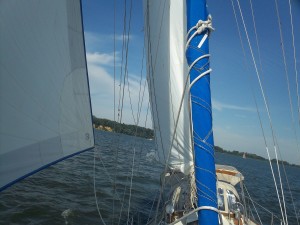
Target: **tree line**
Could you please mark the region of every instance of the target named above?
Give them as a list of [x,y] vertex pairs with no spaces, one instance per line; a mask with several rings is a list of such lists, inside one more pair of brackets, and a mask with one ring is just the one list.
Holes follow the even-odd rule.
[[[218,146],[215,146],[214,148],[216,152],[225,153],[240,156],[242,157],[244,153],[234,150],[232,151],[226,150]],[[267,161],[267,159],[263,157],[257,155],[253,153],[246,153],[246,157],[249,158],[261,160]],[[278,160],[279,165],[280,164],[293,166],[300,167],[299,165],[291,164],[286,161],[282,160]],[[272,159],[271,161],[272,163],[276,163],[276,159]]]
[[[97,118],[97,117],[93,115],[93,122],[94,128],[102,130],[107,131],[126,134],[127,135],[135,136],[149,139],[153,139],[154,137],[154,131],[151,129],[134,125],[130,125],[109,120],[110,119]],[[231,151],[223,149],[222,147],[216,146],[214,148],[216,152],[225,153],[233,155],[241,156],[242,157],[244,153],[235,150]],[[261,160],[267,160],[266,158],[259,156],[253,153],[246,153],[247,158],[249,158]],[[278,160],[280,164],[295,166],[300,167],[297,165],[288,163],[288,162],[282,160]],[[274,163],[276,162],[276,159],[274,159],[270,160]]]
[[109,120],[108,119],[98,118],[95,116],[93,116],[93,124],[96,129],[115,132],[117,133],[121,133],[133,136],[141,137],[149,139],[153,139],[154,135],[154,133],[152,129],[147,128],[134,125],[130,125]]

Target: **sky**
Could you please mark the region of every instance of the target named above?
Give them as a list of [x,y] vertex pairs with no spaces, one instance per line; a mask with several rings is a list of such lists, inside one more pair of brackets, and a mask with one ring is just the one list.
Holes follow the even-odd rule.
[[[114,9],[114,1],[98,0],[82,0],[82,6],[87,58],[93,114],[100,118],[117,119],[121,117],[124,123],[135,124],[138,119],[137,115],[139,102],[141,102],[140,93],[144,93],[141,115],[138,122],[140,126],[152,127],[152,121],[148,104],[149,100],[147,86],[145,82],[145,59],[143,59],[144,33],[143,22],[143,8],[141,0],[133,0],[132,9],[129,1],[116,0],[116,5]],[[261,117],[263,129],[272,158],[275,158],[270,122],[263,99],[241,18],[240,13],[236,0],[233,0],[238,20],[238,27],[236,22],[231,0],[207,0],[208,9],[213,18],[214,31],[210,38],[211,67],[213,71],[211,75],[211,82],[213,113],[213,124],[215,144],[229,150],[235,150],[254,153],[267,158],[266,147],[264,141],[257,111],[258,108]],[[252,17],[250,0],[240,1],[242,11],[257,67],[269,108],[271,123],[282,159],[291,163],[300,164],[300,131],[297,98],[297,88],[292,33],[288,0],[284,1],[278,0],[279,11],[286,62],[287,77],[285,71],[279,27],[275,4],[275,0],[268,0],[252,1],[256,27],[257,41]],[[300,79],[300,0],[291,0],[296,61],[296,70]],[[128,80],[129,88],[125,87],[124,103],[122,113],[118,109],[120,76],[124,74],[125,64],[122,60],[122,55],[127,54],[128,59],[126,68],[128,72]],[[126,18],[127,30],[129,22],[129,13],[131,9],[130,34],[125,37],[129,39],[128,53],[122,51],[125,1],[127,2],[126,9],[127,14]],[[237,26],[241,31],[241,37],[245,52],[244,58]],[[292,107],[290,105],[288,87],[290,91]],[[116,15],[114,24],[114,10]]]

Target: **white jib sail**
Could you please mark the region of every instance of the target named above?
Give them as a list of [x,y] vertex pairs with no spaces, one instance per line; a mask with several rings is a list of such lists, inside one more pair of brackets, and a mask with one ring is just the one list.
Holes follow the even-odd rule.
[[42,1],[30,0],[24,1],[11,0],[0,2],[0,91],[0,188],[48,164],[74,153],[93,147],[94,143],[92,126],[91,113],[87,76],[81,15],[80,1],[46,0]]
[[[186,12],[185,1],[179,0],[169,0],[165,1],[155,0],[148,1],[144,0],[144,11],[145,23],[144,28],[146,40],[145,41],[147,48],[147,72],[153,122],[154,123],[155,137],[159,158],[162,163],[168,165],[170,169],[177,170],[187,174],[189,173],[193,164],[193,155],[191,146],[190,123],[188,107],[188,95],[186,92],[177,127],[175,131],[175,124],[179,111],[180,103],[184,90],[184,86],[188,73],[188,66],[185,57]],[[172,138],[175,132],[175,139],[171,147]]]

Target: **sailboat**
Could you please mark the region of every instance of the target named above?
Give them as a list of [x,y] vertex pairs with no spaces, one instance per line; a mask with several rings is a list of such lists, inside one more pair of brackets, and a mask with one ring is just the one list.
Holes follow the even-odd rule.
[[[168,1],[163,3],[159,1],[144,1],[145,30],[147,55],[147,75],[155,134],[156,145],[161,163],[166,166],[161,178],[161,199],[167,199],[163,205],[163,211],[159,217],[153,219],[150,224],[249,224],[260,224],[248,214],[243,187],[244,175],[234,167],[225,165],[216,165],[214,160],[211,98],[210,89],[210,59],[208,41],[214,30],[212,16],[207,13],[206,1]],[[241,194],[238,194],[236,187],[240,185]],[[245,152],[242,158],[246,158]]]
[[[210,88],[210,75],[208,39],[214,29],[212,25],[212,18],[207,12],[206,1],[168,1],[166,6],[161,6],[161,1],[144,1],[145,31],[148,63],[147,67],[148,81],[156,144],[161,162],[166,165],[161,180],[163,190],[161,195],[166,194],[162,199],[170,199],[165,203],[163,212],[159,218],[154,218],[150,224],[170,224],[174,225],[189,224],[257,224],[247,217],[242,201],[234,186],[244,180],[243,175],[235,168],[222,165],[215,165],[213,148],[214,144],[213,139]],[[156,25],[161,21],[160,27]]]
[[[155,215],[147,224],[191,224],[259,224],[247,214],[243,191],[239,195],[236,188],[239,183],[242,190],[244,177],[236,168],[224,165],[216,165],[214,159],[210,89],[208,40],[213,31],[212,18],[207,12],[205,1],[187,1],[171,0],[163,2],[159,0],[144,1],[144,6],[148,81],[152,115],[155,133],[155,141],[159,159],[165,168],[161,176],[161,187]],[[63,159],[93,148],[94,140],[90,100],[80,2],[81,1],[44,1],[37,4],[33,1],[22,2],[12,1],[1,2],[0,13],[1,24],[7,32],[0,35],[1,53],[5,52],[6,56],[1,58],[1,127],[0,183],[2,191],[22,179]],[[17,12],[18,17],[10,13],[13,10]]]

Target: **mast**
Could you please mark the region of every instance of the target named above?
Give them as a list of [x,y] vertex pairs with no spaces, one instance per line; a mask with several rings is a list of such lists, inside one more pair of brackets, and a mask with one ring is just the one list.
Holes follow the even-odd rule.
[[[204,57],[196,63],[191,70],[190,75],[190,90],[191,116],[193,132],[193,139],[195,171],[195,176],[197,191],[198,207],[202,208],[198,212],[198,223],[202,225],[214,225],[219,224],[218,220],[216,186],[216,176],[214,156],[214,145],[212,127],[211,95],[210,90],[210,77],[209,56],[204,56],[209,54],[208,37],[210,31],[212,30],[209,16],[208,16],[206,4],[206,0],[186,0],[187,10],[187,31],[188,31],[197,24],[199,20],[205,21],[197,28],[192,30],[187,38],[187,42],[189,42],[186,52],[186,56],[189,67],[198,58],[202,56]],[[199,34],[193,34],[198,30],[203,28],[203,31]]]

